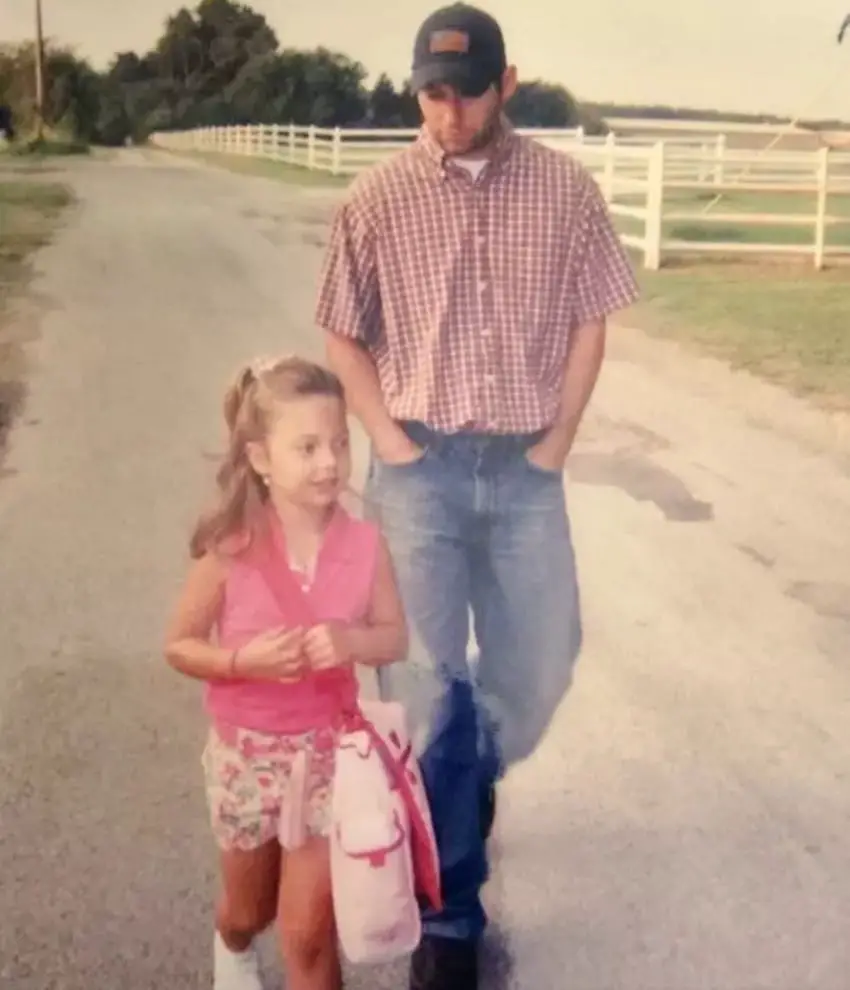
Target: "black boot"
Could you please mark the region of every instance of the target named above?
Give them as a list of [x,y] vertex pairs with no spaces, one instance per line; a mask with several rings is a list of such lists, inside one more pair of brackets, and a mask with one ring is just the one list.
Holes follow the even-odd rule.
[[411,961],[410,974],[410,990],[478,990],[478,948],[476,942],[447,938],[443,938],[425,935],[414,953]]

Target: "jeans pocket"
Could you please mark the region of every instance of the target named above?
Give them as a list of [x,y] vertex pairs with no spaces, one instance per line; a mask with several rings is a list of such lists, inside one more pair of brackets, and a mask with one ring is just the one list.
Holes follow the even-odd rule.
[[545,468],[537,464],[530,459],[527,453],[523,453],[522,458],[526,470],[530,473],[549,480],[560,480],[563,478],[565,467],[553,470],[554,469]]
[[379,462],[384,471],[401,472],[414,470],[422,465],[428,459],[430,451],[429,446],[422,446],[420,455],[410,461],[399,463],[392,463],[381,460]]

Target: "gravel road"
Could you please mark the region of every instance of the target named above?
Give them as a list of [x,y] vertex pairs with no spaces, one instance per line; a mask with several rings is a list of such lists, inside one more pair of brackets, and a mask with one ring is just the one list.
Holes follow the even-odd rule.
[[[630,331],[620,330],[569,471],[569,491],[583,581],[588,641],[574,690],[544,747],[506,783],[494,847],[499,867],[487,893],[495,924],[486,950],[487,990],[848,990],[850,953],[850,435],[846,421],[815,412],[777,391]],[[221,434],[219,407],[223,382],[243,358],[286,349],[320,355],[310,315],[331,193],[241,177],[151,153],[127,151],[110,160],[68,167],[80,200],[55,243],[40,255],[35,297],[40,331],[29,403],[12,439],[0,492],[0,985],[9,990],[187,990],[209,986],[210,907],[215,889],[215,860],[207,832],[199,763],[203,729],[197,687],[168,671],[158,652],[163,620],[183,571],[185,532],[205,492]],[[352,973],[353,990],[404,990],[402,970]]]

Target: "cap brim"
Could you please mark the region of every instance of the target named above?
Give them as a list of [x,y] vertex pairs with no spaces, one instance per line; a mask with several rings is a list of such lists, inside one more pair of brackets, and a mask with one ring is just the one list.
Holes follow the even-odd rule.
[[466,61],[457,61],[441,60],[425,64],[414,69],[411,75],[411,88],[414,93],[431,86],[442,85],[450,86],[463,95],[473,97],[483,95],[495,80],[482,73],[479,67],[471,65]]

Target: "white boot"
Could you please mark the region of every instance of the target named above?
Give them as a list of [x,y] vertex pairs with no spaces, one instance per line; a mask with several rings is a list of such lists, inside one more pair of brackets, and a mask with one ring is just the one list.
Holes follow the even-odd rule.
[[216,930],[214,945],[214,983],[213,990],[263,990],[260,973],[258,953],[253,945],[243,952],[236,952],[227,947],[220,934]]

